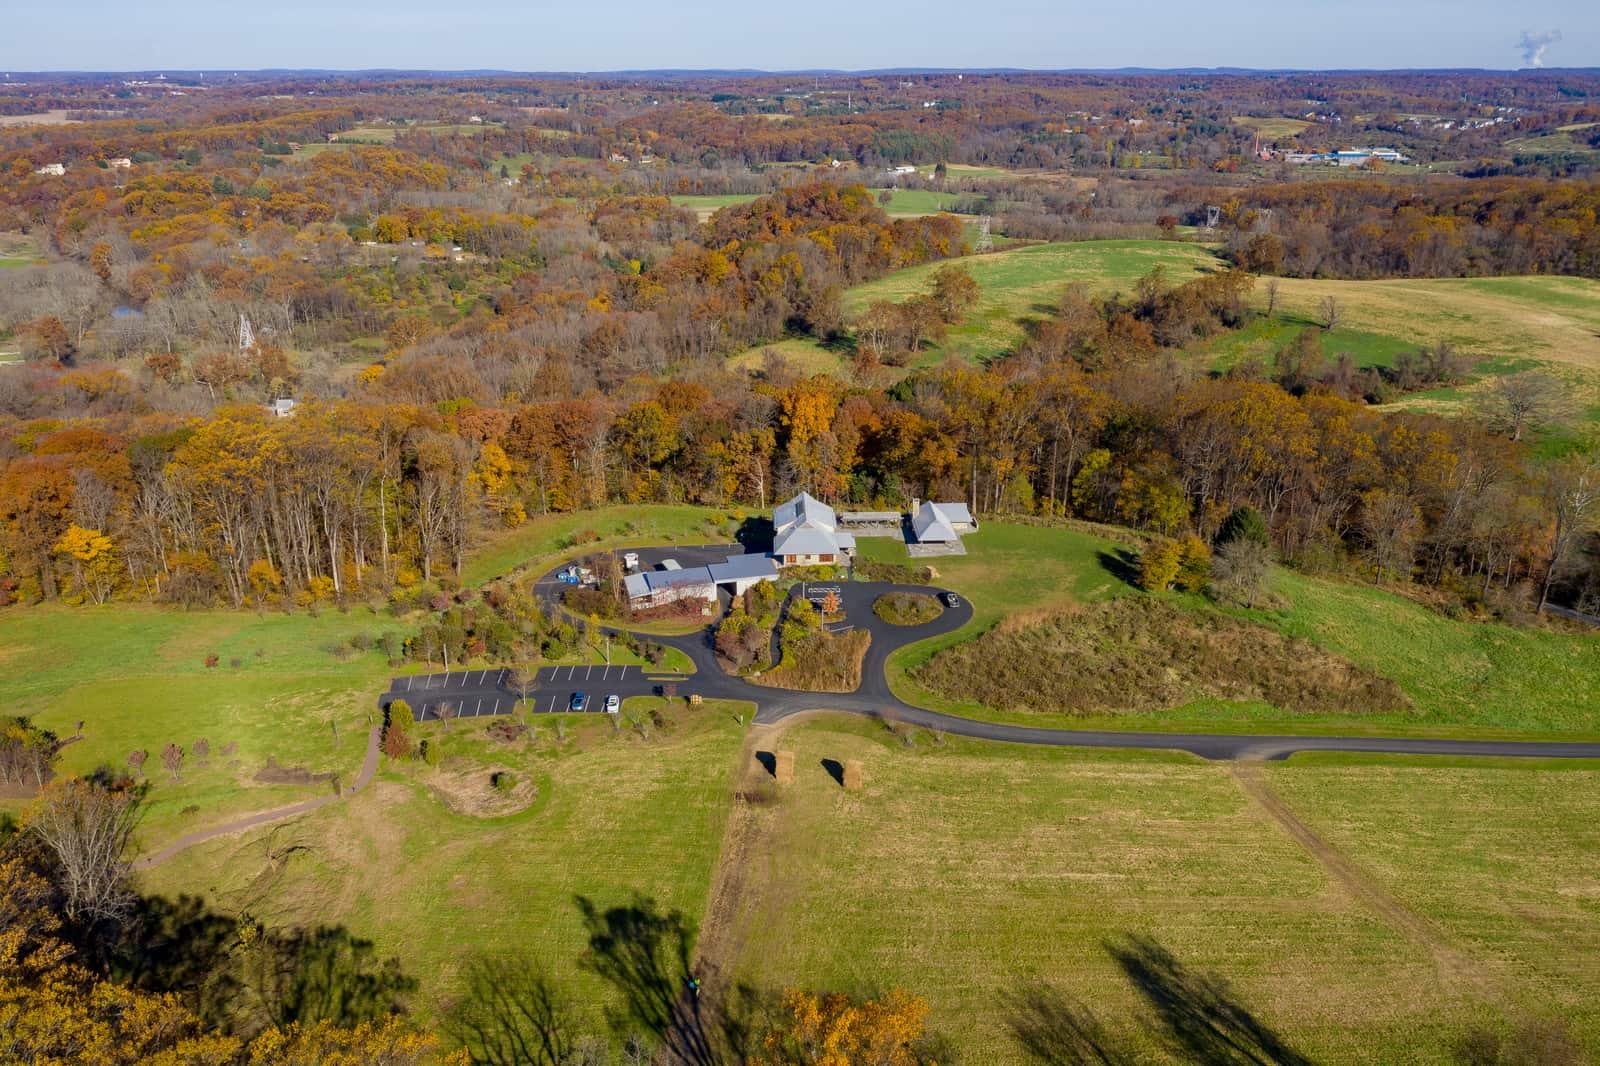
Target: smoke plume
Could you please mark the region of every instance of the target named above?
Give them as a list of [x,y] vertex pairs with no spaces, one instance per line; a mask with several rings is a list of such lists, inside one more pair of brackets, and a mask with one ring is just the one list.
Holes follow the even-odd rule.
[[1545,54],[1550,46],[1561,41],[1562,36],[1559,30],[1553,30],[1548,32],[1540,33],[1523,32],[1518,46],[1522,54],[1525,66],[1535,68],[1543,67]]

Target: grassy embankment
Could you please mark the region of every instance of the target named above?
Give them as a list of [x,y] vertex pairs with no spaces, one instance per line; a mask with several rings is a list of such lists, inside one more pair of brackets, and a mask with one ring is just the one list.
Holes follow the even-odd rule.
[[[1086,533],[989,522],[966,539],[968,555],[936,560],[939,584],[963,593],[974,605],[974,621],[961,631],[905,649],[888,660],[890,684],[910,702],[969,716],[1067,727],[1160,728],[1249,732],[1400,733],[1470,735],[1600,735],[1600,644],[1589,635],[1451,619],[1384,590],[1277,569],[1270,583],[1282,606],[1227,614],[1291,638],[1303,639],[1366,672],[1396,683],[1411,705],[1406,709],[1331,714],[1256,700],[1239,701],[1199,698],[1165,709],[1134,709],[1115,715],[1076,715],[985,706],[959,692],[932,693],[917,678],[917,669],[941,649],[969,640],[1010,616],[1028,617],[1123,596],[1145,596],[1116,574],[1127,567],[1117,555],[1122,546]],[[906,563],[903,545],[873,537],[860,541],[863,557]],[[1187,610],[1213,610],[1201,597],[1169,595],[1160,598]],[[1061,670],[1085,667],[1062,652]]]

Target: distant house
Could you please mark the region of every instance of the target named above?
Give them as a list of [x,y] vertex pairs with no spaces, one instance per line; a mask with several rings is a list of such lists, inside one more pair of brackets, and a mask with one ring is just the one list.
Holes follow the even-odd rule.
[[854,554],[856,544],[853,534],[840,531],[834,509],[803,492],[775,509],[773,519],[774,531],[773,558],[778,566],[832,564]]
[[914,512],[912,522],[918,543],[949,543],[959,541],[961,534],[976,531],[977,525],[965,503],[936,503],[929,501],[921,504]]
[[912,175],[917,173],[917,168],[913,165],[899,165],[890,169],[888,172],[894,175]]
[[283,418],[291,416],[296,406],[296,401],[289,398],[278,398],[266,405],[269,412],[275,417]]
[[127,169],[131,168],[133,164],[131,158],[123,157],[111,159],[107,161],[109,167],[113,169]]
[[64,176],[67,167],[61,163],[51,163],[41,166],[33,172],[37,175],[56,176]]

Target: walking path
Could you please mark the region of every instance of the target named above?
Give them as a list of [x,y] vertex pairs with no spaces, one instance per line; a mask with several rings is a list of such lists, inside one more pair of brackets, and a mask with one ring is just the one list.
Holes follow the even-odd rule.
[[374,726],[369,732],[364,761],[356,780],[352,786],[339,792],[245,816],[236,820],[184,835],[158,851],[134,861],[131,867],[136,870],[147,869],[166,861],[181,852],[203,842],[310,812],[354,794],[370,782],[378,766],[381,726]]

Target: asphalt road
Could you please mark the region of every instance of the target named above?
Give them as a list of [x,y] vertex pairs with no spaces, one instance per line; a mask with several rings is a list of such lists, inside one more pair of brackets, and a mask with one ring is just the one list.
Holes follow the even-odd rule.
[[[889,688],[884,667],[890,654],[907,645],[951,632],[969,623],[973,612],[965,600],[925,625],[902,628],[880,620],[870,608],[878,596],[893,590],[939,595],[945,590],[929,587],[843,581],[826,585],[839,591],[848,625],[869,629],[872,637],[858,690],[845,694],[799,692],[758,686],[724,673],[717,664],[709,629],[687,636],[650,638],[686,653],[696,668],[690,676],[641,667],[545,667],[525,692],[535,713],[564,711],[573,692],[586,692],[591,713],[600,712],[606,694],[624,698],[655,694],[663,684],[675,683],[679,695],[752,702],[758,706],[755,722],[772,725],[801,712],[832,711],[903,722],[932,731],[998,742],[1071,747],[1185,751],[1209,760],[1282,759],[1301,751],[1326,751],[1465,756],[1600,758],[1600,743],[1438,739],[1367,736],[1306,736],[1049,729],[974,720],[916,707],[898,698]],[[511,713],[523,692],[511,689],[507,672],[493,669],[395,677],[379,702],[383,708],[403,697],[419,720],[437,719],[441,712],[459,717],[479,717]],[[693,566],[699,557],[738,551],[737,545],[640,550],[646,563],[669,556]],[[536,582],[536,592],[550,604],[559,604],[560,585],[553,570]]]

